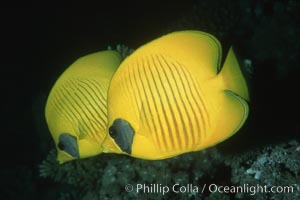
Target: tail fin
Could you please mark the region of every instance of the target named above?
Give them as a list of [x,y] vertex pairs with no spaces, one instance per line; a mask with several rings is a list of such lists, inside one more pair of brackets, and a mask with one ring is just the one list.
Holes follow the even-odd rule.
[[232,48],[231,46],[228,53],[221,71],[219,74],[223,79],[225,86],[225,90],[229,90],[233,92],[248,101],[249,101],[249,93],[246,80],[245,79],[240,68],[238,61]]

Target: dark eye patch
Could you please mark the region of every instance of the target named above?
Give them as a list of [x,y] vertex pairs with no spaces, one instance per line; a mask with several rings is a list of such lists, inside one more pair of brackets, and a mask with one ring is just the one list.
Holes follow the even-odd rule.
[[131,154],[132,148],[133,139],[134,135],[134,130],[131,126],[129,122],[123,119],[119,118],[115,120],[112,125],[109,129],[109,134],[114,140],[121,150],[129,154]]
[[58,148],[63,151],[64,151],[70,155],[75,158],[79,158],[79,151],[76,137],[73,136],[67,133],[62,133],[59,137],[59,139]]

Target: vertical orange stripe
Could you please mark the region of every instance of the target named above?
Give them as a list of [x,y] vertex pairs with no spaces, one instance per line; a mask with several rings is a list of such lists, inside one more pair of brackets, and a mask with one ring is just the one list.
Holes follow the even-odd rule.
[[[146,59],[147,61],[149,73],[150,79],[147,75],[147,73],[145,73],[146,75],[147,82],[149,86],[150,86],[150,80],[153,81],[155,88],[154,90],[151,90],[152,99],[155,99],[154,92],[155,92],[160,96],[157,84],[156,83],[155,78],[151,69],[153,67],[151,66],[148,59]],[[157,113],[157,118],[159,123],[160,129],[161,130],[160,134],[162,138],[165,149],[168,149],[168,144],[166,140],[167,140],[165,131],[164,130],[159,113],[156,100],[155,102],[154,100],[153,102],[155,109],[155,113]],[[166,115],[161,98],[159,98],[160,102],[160,104],[163,110],[162,111],[164,116],[164,120],[166,121],[168,127],[170,126],[166,120]],[[148,87],[150,88],[152,87]]]
[[[203,109],[203,113],[204,113],[206,117],[204,122],[208,123],[203,125],[205,125],[204,128],[206,129],[205,132],[206,134],[207,132],[206,125],[209,125],[210,123],[210,119],[208,113],[203,97],[203,95],[199,93],[200,88],[195,86],[197,85],[194,80],[195,79],[191,79],[192,82],[195,88],[199,88],[195,90],[197,91],[196,92],[201,103]],[[188,72],[190,77],[191,77],[193,76],[189,73],[191,72]]]
[[198,86],[198,90],[196,85],[197,85],[192,77],[192,75],[188,72],[187,72],[192,84],[196,89],[195,91],[197,96],[200,101],[201,110],[203,114],[202,113],[203,119],[203,125],[202,123],[203,127],[203,135],[204,137],[207,133],[207,129],[208,129],[206,125],[209,125],[210,123],[210,121],[209,116],[207,111],[206,106],[203,99],[201,94],[199,92],[200,88]]
[[[86,120],[83,120],[81,115],[78,111],[74,106],[72,102],[67,98],[65,98],[69,95],[64,94],[65,89],[60,89],[57,94],[60,96],[61,102],[63,104],[64,104],[63,106],[67,112],[68,109],[76,119],[76,121],[79,125],[81,122],[84,123],[84,127],[83,125],[84,130],[83,132],[79,130],[79,134],[81,135],[82,134],[86,135],[89,130],[85,121]],[[74,110],[75,112],[75,113],[73,112]],[[64,101],[66,100],[67,102]]]
[[[174,133],[170,130],[172,130],[171,127],[171,122],[173,122],[172,125],[176,126],[175,127],[175,130],[178,130],[178,125],[176,122],[176,121],[173,109],[171,105],[169,97],[166,91],[166,89],[164,83],[166,82],[163,82],[162,77],[158,70],[158,68],[155,62],[155,60],[153,56],[151,56],[151,58],[153,62],[153,69],[155,69],[158,75],[158,80],[163,90],[162,94],[160,94],[160,96],[163,95],[166,97],[167,101],[167,105],[169,108],[171,113],[172,119],[170,123],[169,120],[167,116],[166,115],[166,111],[164,107],[165,104],[163,102],[162,105],[163,113],[167,123],[168,130],[170,131],[168,135],[172,146],[171,148],[173,149],[175,146],[173,135]],[[179,149],[180,148],[182,148],[182,145],[181,140],[178,140]],[[180,137],[178,131],[176,131],[176,137],[178,138]],[[161,68],[162,68],[162,66],[158,66]],[[155,82],[155,79],[154,80]]]
[[[102,128],[103,129],[105,129],[106,123],[107,122],[106,118],[102,118],[104,117],[98,112],[100,110],[96,108],[95,105],[97,105],[97,101],[93,98],[93,94],[92,94],[85,88],[79,85],[76,88],[81,94],[85,99],[91,107],[93,109],[91,110],[86,106],[85,106],[86,108],[90,113],[93,117],[94,120],[97,121]],[[96,113],[97,116],[96,116],[92,113]],[[95,112],[92,112],[93,111]]]
[[[85,89],[89,94],[92,98],[94,102],[95,102],[98,109],[97,110],[99,109],[104,116],[107,117],[107,103],[106,105],[107,99],[103,100],[104,99],[100,98],[99,93],[101,94],[100,89],[95,90],[92,86],[92,82],[88,80],[78,80],[80,84],[78,85],[81,87]],[[85,88],[84,86],[85,84]]]
[[98,91],[100,91],[108,91],[103,88],[101,88],[101,85],[97,82],[93,80],[92,80],[88,79],[90,80],[81,81],[81,82],[86,84],[93,92],[99,100],[100,103],[101,101],[101,105],[106,107],[107,103],[106,105],[107,99],[107,92],[106,93],[104,96],[101,92]]
[[[204,118],[201,110],[199,105],[198,104],[197,100],[192,90],[192,85],[191,87],[190,82],[192,78],[193,77],[188,77],[188,76],[184,67],[179,67],[177,68],[176,69],[177,73],[184,76],[184,81],[182,78],[181,80],[183,84],[185,79],[186,81],[184,82],[188,85],[185,88],[185,92],[189,92],[190,95],[186,94],[188,97],[191,97],[191,99],[189,98],[188,99],[193,101],[194,102],[189,101],[190,105],[191,106],[193,111],[195,110],[195,105],[196,107],[196,109],[200,115],[200,119],[202,123],[200,124],[199,125],[199,120],[196,116],[198,115],[194,112],[194,116],[196,117],[197,127],[199,130],[198,134],[199,134],[200,139],[202,142],[202,135],[205,133],[202,133],[206,130],[200,130],[202,129],[201,126],[201,124],[203,128],[204,124]],[[174,65],[178,65],[177,63],[173,63]],[[194,90],[197,90],[197,88],[194,88]],[[177,70],[178,68],[179,70]],[[178,71],[180,70],[180,72]]]
[[[79,137],[83,135],[78,131],[78,126],[74,126],[74,123],[78,123],[78,120],[76,116],[72,111],[73,110],[70,110],[62,98],[61,99],[60,92],[62,91],[57,91],[55,97],[57,100],[56,100],[58,105],[61,105],[57,107],[59,108],[58,109],[63,113],[70,118],[70,123],[72,126],[75,132],[77,131],[79,135],[78,135]],[[58,98],[59,99],[61,100],[59,102]]]
[[[168,71],[168,74],[166,71],[165,66],[166,64],[166,66],[170,68],[170,67],[167,62],[164,62],[165,64],[164,66],[157,55],[156,57],[161,67],[166,79],[168,84],[171,91],[172,97],[174,101],[176,106],[176,107],[173,109],[179,113],[180,122],[181,126],[182,124],[183,130],[184,139],[182,143],[184,143],[184,148],[187,149],[189,140],[187,133],[187,128],[185,122],[184,123],[182,112],[179,105],[176,96],[175,98],[175,93],[174,91],[176,88],[177,87],[173,88],[172,84],[171,86],[170,78],[172,78],[174,79],[172,79],[176,84],[176,81],[173,76],[171,77],[170,76],[171,73],[172,75],[172,70]],[[176,139],[180,141],[180,137],[181,133],[178,131],[182,131],[178,129],[178,121],[177,123],[175,116],[173,122],[176,128]],[[179,94],[178,87],[176,93]],[[172,112],[172,106],[170,106]]]
[[[97,134],[96,134],[98,130],[97,129],[94,124],[92,124],[90,119],[92,118],[90,110],[88,110],[88,108],[82,100],[83,99],[79,97],[78,93],[74,93],[75,97],[71,96],[71,98],[72,98],[79,109],[83,114],[85,117],[88,123],[89,127],[91,131],[89,132],[90,136],[94,138],[94,140],[97,136]],[[77,99],[75,98],[76,96],[77,98]]]
[[130,75],[128,77],[130,84],[131,85],[126,87],[128,87],[127,90],[130,90],[132,94],[131,93],[131,97],[134,101],[136,106],[134,110],[138,115],[141,104],[141,98],[139,93],[139,89],[137,85],[137,80],[136,76],[134,72],[136,71],[135,68],[136,66],[134,64],[127,66],[127,70],[128,70],[126,74]]
[[[182,117],[182,113],[180,109],[180,107],[177,102],[177,100],[176,99],[176,104],[178,108],[180,113],[181,121],[183,123],[184,127],[184,132],[186,140],[189,141],[189,137],[187,136],[191,135],[192,136],[191,140],[192,142],[190,145],[187,141],[186,146],[187,148],[192,146],[195,142],[195,135],[194,128],[192,124],[192,121],[188,112],[187,108],[185,104],[182,96],[182,92],[180,90],[179,84],[183,85],[182,80],[182,78],[180,74],[177,73],[179,78],[181,79],[181,80],[176,80],[176,78],[174,74],[174,71],[177,71],[177,66],[174,65],[170,66],[171,63],[167,61],[165,57],[161,55],[160,56],[168,68],[176,87],[176,93],[178,93],[180,99],[179,103],[183,106],[183,110],[185,115],[188,119],[188,126],[190,130],[187,130],[186,126],[185,128],[185,123]],[[193,109],[191,109],[193,112],[194,113]],[[186,94],[186,91],[184,91],[185,93]],[[187,95],[185,95],[186,96],[187,98]],[[194,116],[195,118],[195,113]]]
[[[95,127],[90,124],[88,115],[85,110],[85,109],[82,108],[80,103],[78,103],[78,99],[80,102],[81,100],[75,92],[72,95],[69,90],[70,86],[69,89],[65,84],[64,87],[64,91],[68,94],[64,96],[68,99],[67,97],[69,97],[71,100],[72,98],[73,104],[70,100],[71,105],[76,112],[77,110],[78,115],[80,115],[81,121],[83,121],[89,131],[87,133],[89,136],[94,137],[95,133]],[[75,95],[77,98],[77,100],[75,99],[73,95]]]
[[[150,107],[149,96],[148,96],[146,91],[147,89],[151,90],[151,88],[149,84],[147,84],[147,80],[145,84],[144,81],[146,77],[144,62],[143,57],[140,65],[138,68],[138,74],[140,82],[142,86],[143,95],[143,102],[146,104],[147,112],[148,110],[147,114],[150,114],[151,117],[145,115],[146,122],[149,130],[153,136],[155,142],[159,149],[161,149],[161,143],[159,140],[159,138],[156,126],[152,119],[154,118],[152,111],[152,110]],[[140,69],[140,68],[143,69],[144,74],[143,75]],[[153,126],[154,130],[151,128],[150,123],[151,122],[152,122],[151,125]],[[152,102],[154,102],[153,96],[152,98]],[[144,106],[143,107],[144,109]]]
[[65,110],[57,98],[57,94],[55,94],[53,98],[54,98],[52,102],[51,102],[54,108],[55,112],[59,115],[60,115],[64,118],[73,126],[73,122],[77,121],[75,119],[74,121],[74,116],[71,115],[67,112]]
[[[188,117],[189,123],[190,129],[191,127],[192,141],[193,141],[192,144],[193,145],[198,142],[197,139],[196,134],[197,136],[200,132],[200,127],[197,116],[195,112],[195,108],[193,107],[191,102],[190,99],[190,95],[187,94],[188,86],[186,86],[185,82],[188,82],[188,80],[183,80],[182,74],[180,73],[179,72],[177,68],[179,68],[182,66],[177,66],[172,63],[171,64],[173,65],[174,69],[172,72],[173,77],[175,73],[176,73],[180,80],[176,81],[176,85],[179,89],[179,83],[183,89],[183,93],[180,93],[180,97],[182,102],[184,102],[183,97],[185,97],[190,109],[192,112],[192,116],[191,118],[189,111],[188,113],[187,105],[184,103],[183,103],[186,113]],[[198,130],[194,130],[194,124],[195,122],[197,129]],[[194,122],[193,124],[192,122],[192,118],[194,118]]]
[[[159,102],[158,101],[155,97],[154,92],[158,93],[157,92],[156,88],[154,88],[152,89],[150,82],[154,83],[154,87],[156,83],[153,80],[153,76],[151,70],[150,71],[151,66],[148,59],[146,58],[144,63],[147,65],[143,65],[143,69],[149,89],[152,101],[152,105],[154,106],[154,113],[156,113],[156,118],[151,119],[152,123],[153,123],[154,129],[157,135],[158,141],[161,148],[161,149],[165,151],[167,148],[166,135],[164,134],[164,130],[160,117],[158,107]],[[159,127],[158,129],[157,127],[157,122],[153,119],[157,119]],[[152,110],[151,106],[150,106],[151,110]],[[149,106],[150,104],[150,102],[149,101]],[[150,79],[149,77],[150,75]]]

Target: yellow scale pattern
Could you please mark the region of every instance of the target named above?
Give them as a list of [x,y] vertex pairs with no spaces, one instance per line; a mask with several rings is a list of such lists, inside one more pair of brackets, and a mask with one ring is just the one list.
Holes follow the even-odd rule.
[[105,134],[98,134],[105,132],[106,128],[107,120],[107,94],[101,91],[107,91],[106,87],[98,81],[92,80],[83,80],[77,79],[73,80],[66,81],[62,87],[55,93],[54,98],[53,104],[56,112],[65,119],[72,125],[76,124],[78,126],[73,128],[75,132],[79,139],[89,137],[93,138],[98,141],[101,141],[105,138],[99,138]]
[[131,97],[136,106],[134,109],[139,115],[143,125],[140,132],[146,135],[150,133],[156,146],[163,151],[185,150],[192,149],[197,145],[201,144],[204,139],[206,131],[209,127],[210,121],[204,98],[199,86],[190,73],[184,66],[172,60],[166,56],[160,55],[151,55],[137,60],[128,67],[126,67],[127,71],[123,74],[121,87],[128,91],[127,97]]

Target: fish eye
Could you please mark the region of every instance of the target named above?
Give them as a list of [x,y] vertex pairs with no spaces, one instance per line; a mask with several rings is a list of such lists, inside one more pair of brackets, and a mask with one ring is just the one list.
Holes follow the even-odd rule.
[[109,129],[109,135],[114,138],[116,137],[117,133],[117,129],[115,127],[111,126]]
[[131,154],[131,150],[133,141],[134,134],[134,130],[128,121],[124,120],[125,119],[118,118],[113,122],[112,126],[109,127],[109,134],[114,140],[121,150],[127,153]]
[[58,146],[59,150],[63,151],[67,153],[71,156],[75,158],[79,158],[79,151],[76,137],[75,137],[70,134],[66,133],[61,133],[59,137],[59,141]]
[[65,149],[65,145],[61,142],[58,143],[58,147],[60,150],[64,150]]

